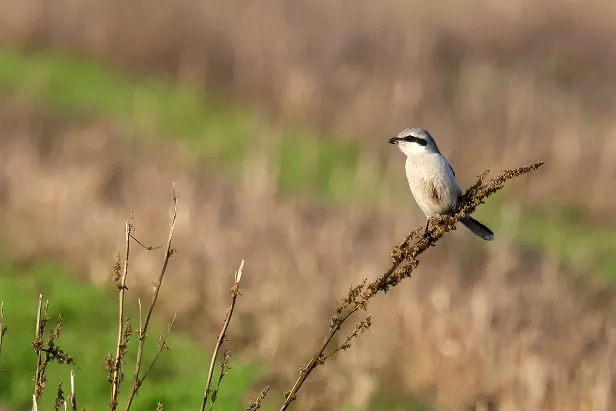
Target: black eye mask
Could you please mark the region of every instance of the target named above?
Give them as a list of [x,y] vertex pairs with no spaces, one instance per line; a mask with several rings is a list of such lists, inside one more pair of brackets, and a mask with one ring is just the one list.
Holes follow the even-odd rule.
[[408,137],[404,137],[404,140],[408,142],[413,142],[418,144],[421,146],[427,146],[427,140],[420,138],[412,136],[406,136]]

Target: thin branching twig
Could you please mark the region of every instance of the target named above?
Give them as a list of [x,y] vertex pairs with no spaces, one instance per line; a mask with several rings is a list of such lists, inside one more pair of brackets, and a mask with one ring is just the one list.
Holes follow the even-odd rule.
[[209,410],[212,411],[214,405],[217,398],[217,395],[222,381],[227,374],[230,369],[229,364],[228,366],[231,355],[231,351],[224,352],[223,360],[220,365],[221,371],[217,383],[216,388],[212,391],[212,395]]
[[43,339],[47,323],[50,319],[48,314],[49,310],[49,304],[48,300],[43,308],[43,295],[39,294],[37,309],[37,313],[35,339],[32,343],[32,346],[35,350],[37,358],[35,375],[34,379],[33,410],[38,408],[37,401],[41,396],[46,385],[46,369],[48,364],[55,361],[61,364],[75,364],[73,359],[59,347],[55,343],[60,338],[63,322],[61,315],[58,315],[58,319],[52,331],[46,341]]
[[130,241],[133,228],[129,221],[125,222],[125,252],[123,269],[120,276],[120,259],[119,254],[113,272],[113,277],[118,293],[118,302],[119,306],[118,317],[118,329],[116,351],[115,356],[113,359],[112,368],[108,371],[112,372],[111,381],[111,398],[109,405],[111,410],[115,411],[117,407],[119,390],[120,384],[123,379],[122,369],[128,341],[129,334],[125,334],[124,305],[126,286],[126,281],[128,272],[130,249]]
[[33,410],[36,406],[37,400],[41,395],[44,383],[42,372],[42,348],[43,344],[42,340],[42,336],[46,322],[45,318],[47,314],[47,310],[45,310],[45,316],[43,316],[42,309],[43,294],[39,294],[36,323],[35,338],[32,345],[36,352],[37,356],[36,369],[34,381],[35,386],[34,390],[33,405]]
[[371,317],[369,314],[366,319],[358,322],[354,329],[349,333],[342,344],[337,347],[331,352],[323,357],[323,362],[338,352],[342,350],[343,351],[349,349],[351,346],[350,342],[354,338],[368,330],[371,326]]
[[[369,302],[378,292],[387,292],[390,288],[399,284],[403,279],[408,278],[419,263],[417,256],[421,254],[436,243],[444,234],[455,229],[455,224],[461,220],[464,216],[472,214],[475,210],[487,197],[503,188],[505,183],[509,180],[537,169],[542,166],[544,162],[540,162],[513,170],[508,170],[484,184],[483,180],[487,172],[480,175],[476,183],[463,194],[455,211],[452,215],[439,217],[432,220],[433,228],[426,236],[417,236],[423,229],[417,228],[392,250],[392,267],[369,284],[366,279],[356,287],[352,287],[331,319],[329,330],[314,354],[306,365],[301,368],[299,376],[290,391],[286,392],[280,411],[284,411],[296,398],[297,393],[309,375],[318,365],[322,365],[327,358],[324,354],[326,349],[345,321],[353,314],[361,309],[366,310]],[[416,240],[413,244],[409,243],[412,239]],[[399,267],[406,261],[406,265]]]
[[158,279],[154,284],[154,293],[142,327],[140,326],[138,333],[138,341],[137,356],[131,389],[125,407],[125,411],[129,410],[136,394],[142,382],[140,378],[140,373],[144,348],[145,339],[147,335],[147,330],[149,325],[153,310],[156,304],[161,286],[165,275],[170,257],[175,254],[175,250],[172,246],[172,242],[174,233],[177,215],[177,199],[174,187],[173,194],[173,210],[166,249],[160,273]]
[[177,315],[177,311],[176,311],[171,321],[167,326],[167,329],[164,335],[159,338],[159,343],[157,352],[155,356],[147,370],[141,379],[141,384],[145,380],[147,376],[153,368],[162,352],[169,349],[166,343],[171,330],[175,322]]
[[[1,302],[0,305],[0,354],[1,356],[3,339],[6,334],[7,330],[7,328],[4,324],[4,313],[3,302]],[[2,371],[2,367],[0,365],[0,372]]]
[[261,405],[261,403],[267,394],[270,388],[269,386],[266,386],[264,390],[261,393],[255,400],[251,400],[251,401],[248,408],[247,407],[247,411],[255,411],[259,409]]
[[204,411],[211,389],[212,378],[218,353],[221,346],[225,340],[225,336],[232,317],[237,297],[240,293],[239,287],[244,265],[244,261],[243,259],[235,276],[233,287],[231,289],[231,301],[230,306],[227,310],[227,314],[220,333],[217,340],[212,357],[209,369],[201,406],[199,411]]

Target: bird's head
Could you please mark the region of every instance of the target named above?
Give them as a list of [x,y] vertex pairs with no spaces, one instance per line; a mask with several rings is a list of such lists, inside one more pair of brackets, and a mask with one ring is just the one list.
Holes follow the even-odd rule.
[[399,133],[398,136],[390,138],[388,141],[390,144],[394,144],[407,156],[422,154],[438,153],[440,152],[434,140],[428,131],[422,128],[407,128]]

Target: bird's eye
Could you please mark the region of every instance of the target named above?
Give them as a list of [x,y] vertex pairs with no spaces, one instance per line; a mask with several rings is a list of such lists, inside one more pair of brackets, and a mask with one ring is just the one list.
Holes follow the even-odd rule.
[[425,140],[425,139],[413,136],[408,136],[404,138],[405,141],[410,142],[416,143],[420,145],[421,146],[426,146],[427,144],[427,140]]

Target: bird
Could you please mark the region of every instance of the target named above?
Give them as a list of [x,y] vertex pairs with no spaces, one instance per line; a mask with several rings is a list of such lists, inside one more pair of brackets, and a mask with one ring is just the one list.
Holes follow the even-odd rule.
[[[426,237],[429,232],[430,218],[453,213],[461,196],[462,192],[454,171],[447,159],[442,155],[433,137],[425,128],[406,128],[395,137],[389,138],[388,143],[396,145],[406,157],[405,169],[409,187],[416,202],[428,219],[424,233]],[[495,234],[487,227],[469,215],[466,215],[459,221],[474,234],[487,241],[495,240]]]

